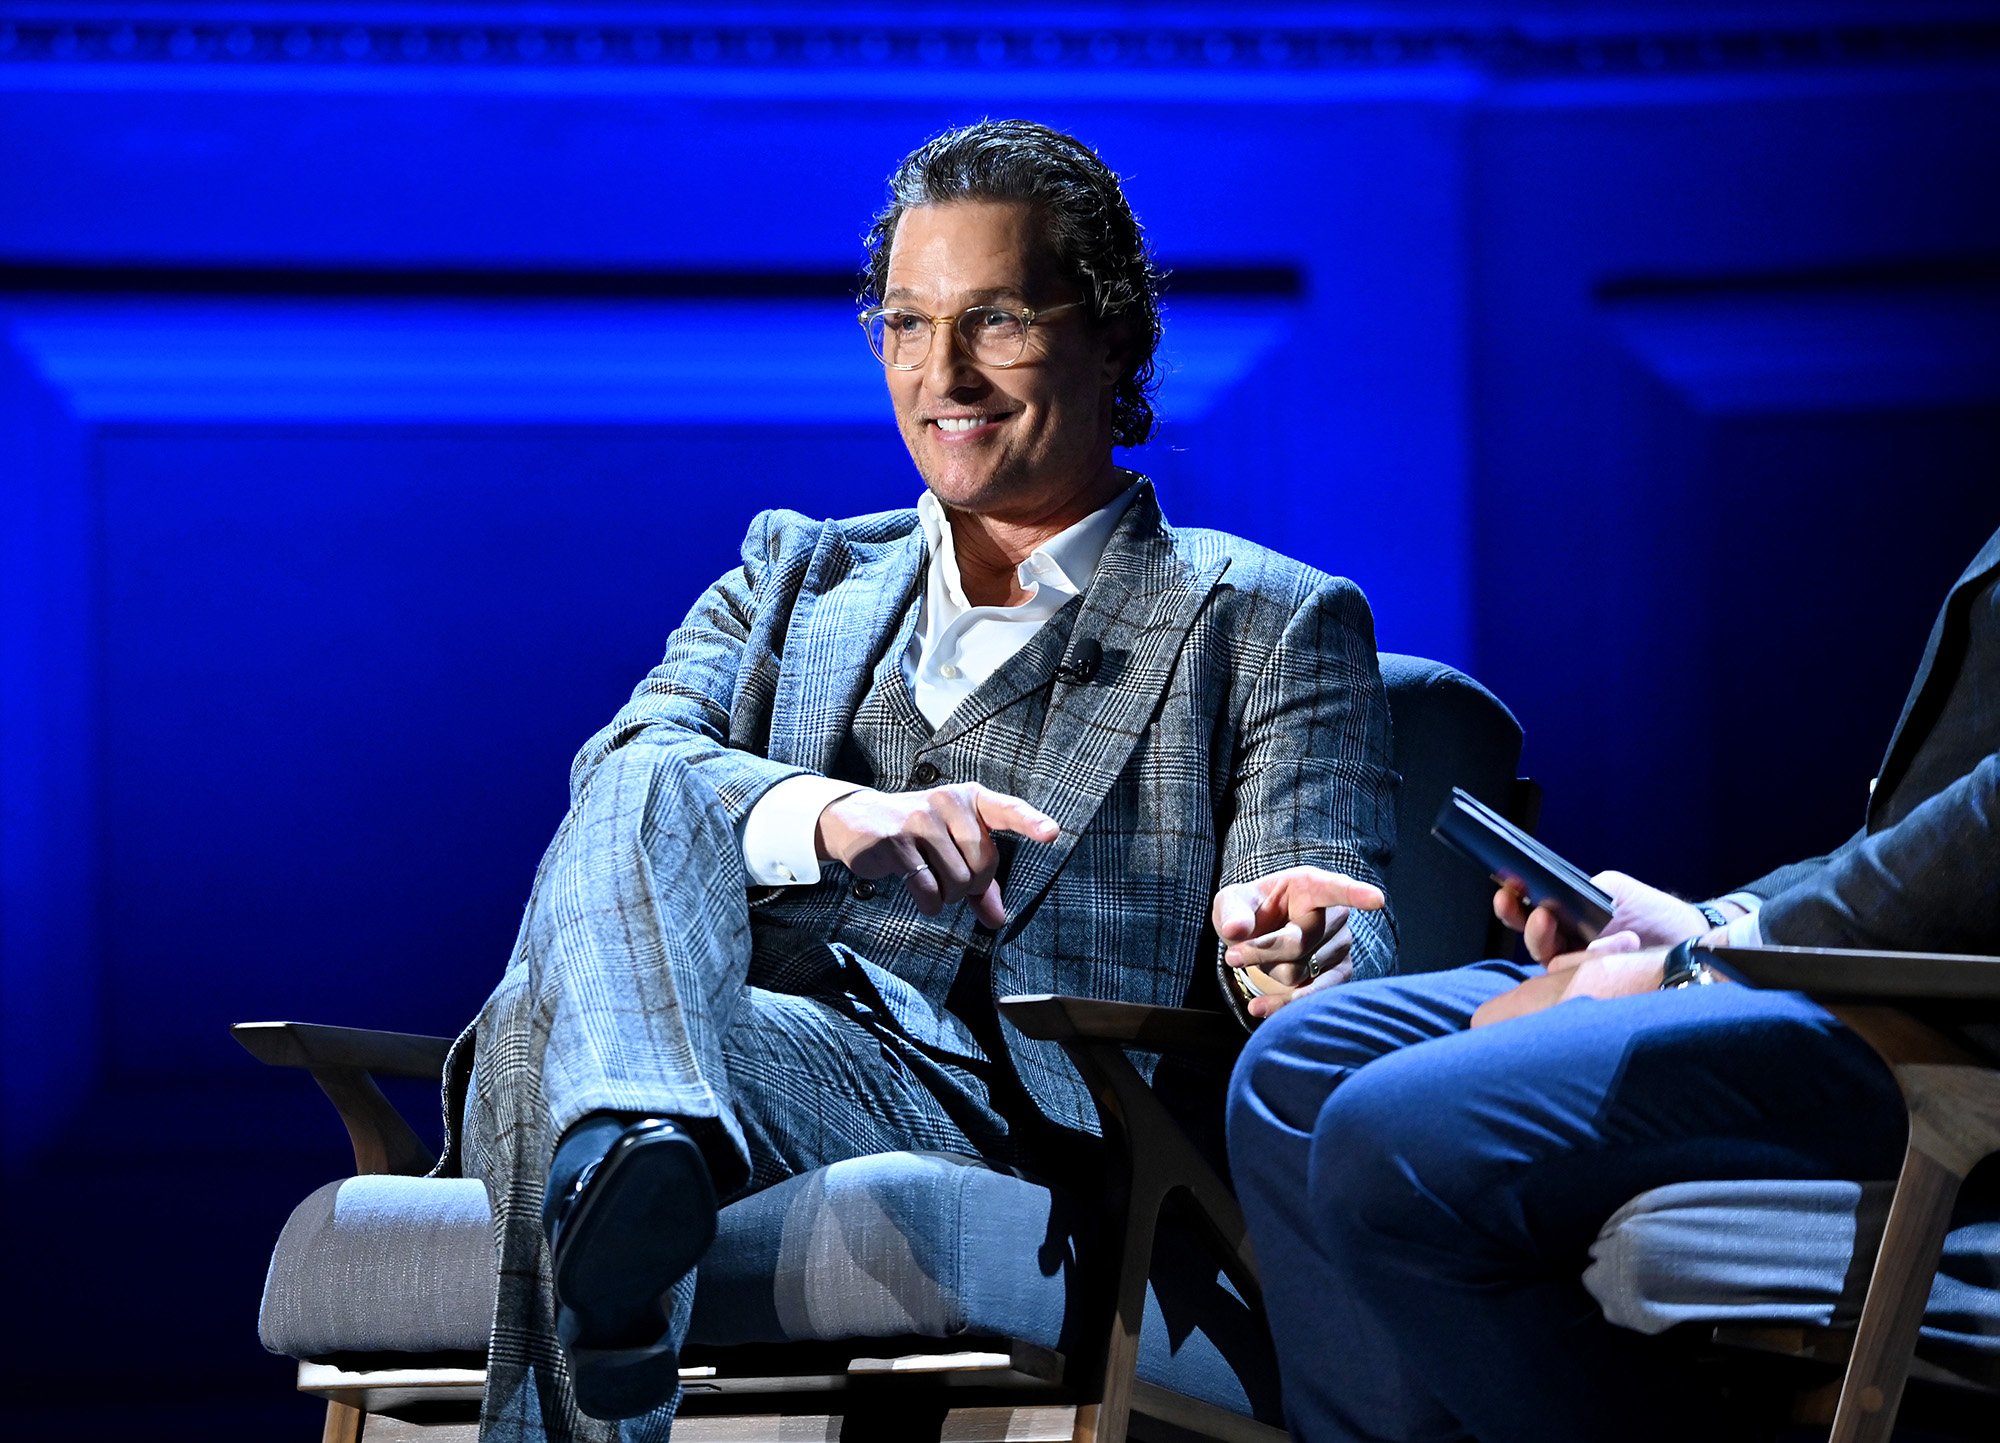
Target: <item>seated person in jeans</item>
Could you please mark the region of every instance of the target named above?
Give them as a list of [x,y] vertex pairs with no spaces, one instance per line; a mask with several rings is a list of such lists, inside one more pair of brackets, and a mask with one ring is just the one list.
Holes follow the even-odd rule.
[[[1948,596],[1869,800],[1863,831],[1828,855],[1783,868],[1716,903],[1693,906],[1615,872],[1596,878],[1618,903],[1606,933],[1580,953],[1545,908],[1530,916],[1504,891],[1495,910],[1525,934],[1537,967],[1491,961],[1441,973],[1354,982],[1261,999],[1252,1007],[1273,1017],[1252,1037],[1232,1080],[1228,1133],[1232,1164],[1263,1273],[1291,1428],[1301,1443],[1694,1439],[1715,1436],[1698,1393],[1660,1364],[1647,1339],[1605,1323],[1580,1281],[1590,1243],[1611,1213],[1636,1194],[1671,1182],[1754,1178],[1877,1178],[1895,1175],[1905,1142],[1905,1107],[1887,1070],[1869,1047],[1804,996],[1725,984],[1704,969],[1688,941],[2000,953],[2000,534],[1994,535]],[[1235,893],[1218,901],[1217,924],[1236,966],[1296,956],[1281,902]],[[1308,908],[1316,895],[1303,886],[1289,904]]]

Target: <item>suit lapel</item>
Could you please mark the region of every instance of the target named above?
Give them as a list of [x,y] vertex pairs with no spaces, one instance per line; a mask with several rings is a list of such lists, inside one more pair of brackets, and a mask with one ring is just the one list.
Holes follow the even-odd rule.
[[1892,734],[1878,776],[1878,784],[1870,799],[1870,813],[1872,817],[1876,793],[1884,795],[1892,788],[1894,774],[1899,762],[1898,754],[1907,729],[1931,680],[1938,654],[1955,607],[1964,593],[1981,582],[2000,566],[2000,531],[1996,531],[1953,587],[1940,610],[1927,640],[1923,657]]
[[886,542],[854,544],[834,526],[826,526],[810,563],[786,633],[785,654],[775,696],[768,755],[774,760],[830,775],[881,652],[875,647],[903,635],[927,552],[924,534],[913,518],[910,533]]
[[1052,880],[1124,768],[1173,675],[1180,648],[1203,603],[1228,566],[1222,559],[1196,573],[1178,554],[1148,482],[1142,488],[1115,531],[1088,588],[1066,651],[1073,657],[1084,640],[1094,640],[1103,648],[1099,672],[1088,684],[1057,683],[1044,724],[1028,797],[1063,828],[1059,840],[1046,846],[1020,845],[1004,888],[1014,927]]

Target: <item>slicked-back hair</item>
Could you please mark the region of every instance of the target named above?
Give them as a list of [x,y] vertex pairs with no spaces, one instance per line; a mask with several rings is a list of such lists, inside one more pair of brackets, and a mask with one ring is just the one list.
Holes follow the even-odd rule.
[[912,207],[973,200],[1026,202],[1034,207],[1057,269],[1078,286],[1098,326],[1121,324],[1126,337],[1124,370],[1113,392],[1113,443],[1126,448],[1144,443],[1157,428],[1152,396],[1158,385],[1155,356],[1162,332],[1158,301],[1161,276],[1115,174],[1083,142],[1052,128],[1023,120],[984,120],[937,135],[907,156],[888,179],[889,202],[875,217],[865,240],[867,260],[859,299],[864,306],[879,305],[885,290],[892,242],[901,216]]

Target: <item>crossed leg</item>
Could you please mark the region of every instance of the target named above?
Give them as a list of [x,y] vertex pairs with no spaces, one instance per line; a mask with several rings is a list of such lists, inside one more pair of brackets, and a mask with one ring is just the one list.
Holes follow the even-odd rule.
[[[588,1118],[667,1118],[696,1139],[720,1198],[844,1157],[918,1146],[1014,1160],[1015,1138],[980,1076],[910,1044],[882,1020],[867,1021],[835,982],[814,997],[750,987],[751,926],[739,846],[722,807],[689,766],[637,746],[606,757],[545,856],[507,975],[482,1012],[465,1138],[466,1169],[487,1183],[500,1238],[500,1295],[489,1365],[484,1425],[494,1436],[651,1437],[665,1433],[673,1399],[620,1430],[579,1413],[558,1321],[543,1220],[544,1192],[558,1140]],[[674,1387],[670,1361],[689,1325],[695,1274],[673,1285],[656,1353],[662,1398]]]

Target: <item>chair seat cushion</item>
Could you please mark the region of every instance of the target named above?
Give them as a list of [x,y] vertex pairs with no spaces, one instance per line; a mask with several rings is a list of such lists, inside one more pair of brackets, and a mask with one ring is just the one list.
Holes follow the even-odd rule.
[[[964,1156],[906,1152],[851,1159],[789,1180],[723,1208],[715,1242],[701,1264],[690,1342],[725,1346],[867,1337],[1006,1337],[1071,1354],[1086,1347],[1074,1309],[1076,1237],[1089,1221],[1039,1184]],[[260,1331],[266,1348],[300,1358],[346,1353],[484,1351],[491,1325],[495,1279],[489,1212],[478,1181],[355,1177],[322,1187],[297,1208],[280,1238],[267,1281]],[[1275,1367],[1260,1319],[1244,1306],[1200,1246],[1167,1240],[1157,1254],[1141,1338],[1140,1377],[1237,1412],[1276,1417]]]
[[[1857,1235],[1866,1242],[1862,1257],[1871,1257],[1886,1214],[1892,1184],[1837,1181],[1733,1181],[1674,1184],[1641,1194],[1609,1218],[1593,1244],[1584,1282],[1612,1323],[1653,1334],[1681,1323],[1759,1322],[1822,1326],[1854,1323],[1868,1282],[1866,1268],[1854,1266]],[[1984,1379],[2000,1364],[2000,1212],[1968,1203],[1948,1236],[1922,1328],[1919,1354],[1955,1371]]]
[[490,1212],[484,1186],[476,1180],[360,1176],[325,1184],[297,1206],[283,1229],[269,1267],[260,1315],[260,1337],[267,1350],[302,1358],[373,1352],[485,1352],[490,1333],[497,1280]]
[[1055,1348],[1073,1265],[1070,1237],[1057,1223],[1050,1190],[965,1157],[907,1151],[848,1160],[793,1178],[734,1203],[722,1212],[716,1245],[701,1264],[690,1340],[716,1345],[908,1335],[951,1337],[974,1331],[997,1333]]

